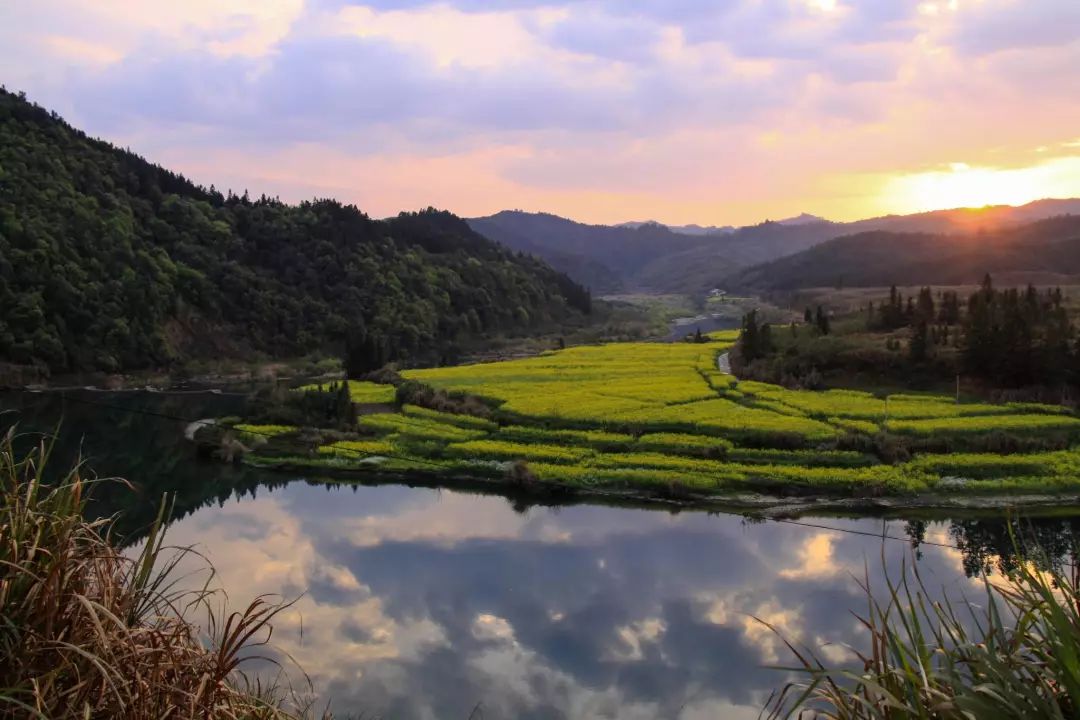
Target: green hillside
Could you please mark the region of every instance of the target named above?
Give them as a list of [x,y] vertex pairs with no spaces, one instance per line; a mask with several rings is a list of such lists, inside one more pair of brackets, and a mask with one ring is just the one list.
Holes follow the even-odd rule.
[[348,339],[370,353],[370,362],[431,359],[488,335],[545,330],[590,310],[590,293],[541,261],[507,250],[475,233],[458,217],[431,209],[379,222],[355,208],[326,198],[291,206],[273,198],[223,195],[83,133],[19,95],[0,90],[0,308],[0,362],[40,366],[54,372],[166,367],[178,360],[201,357],[298,356],[312,351],[337,352]]

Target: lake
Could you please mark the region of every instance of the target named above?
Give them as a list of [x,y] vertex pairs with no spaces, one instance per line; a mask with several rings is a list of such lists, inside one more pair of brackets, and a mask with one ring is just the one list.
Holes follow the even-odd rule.
[[[517,498],[399,485],[346,485],[268,473],[199,458],[183,436],[185,421],[243,411],[244,395],[74,392],[67,395],[0,392],[4,426],[17,419],[23,431],[60,427],[57,463],[82,455],[101,475],[122,475],[135,483],[134,491],[109,483],[98,487],[98,513],[123,512],[120,529],[132,539],[151,521],[162,493],[176,493],[176,521],[168,532],[171,544],[194,545],[211,560],[235,607],[264,592],[300,600],[277,620],[273,638],[276,657],[293,656],[338,715],[395,718],[752,718],[786,675],[767,666],[792,662],[778,638],[752,617],[764,619],[792,638],[814,645],[832,642],[821,652],[838,663],[848,658],[843,643],[859,646],[863,639],[852,613],[865,607],[855,579],[868,567],[872,583],[900,572],[902,563],[917,562],[929,586],[956,593],[980,588],[968,575],[1011,547],[1003,521],[993,519],[933,520],[802,518],[795,522],[752,522],[736,515],[592,505],[540,507]],[[1077,529],[1073,518],[1049,518],[1022,523],[1053,550],[1065,550]],[[913,553],[911,536],[927,541]]]

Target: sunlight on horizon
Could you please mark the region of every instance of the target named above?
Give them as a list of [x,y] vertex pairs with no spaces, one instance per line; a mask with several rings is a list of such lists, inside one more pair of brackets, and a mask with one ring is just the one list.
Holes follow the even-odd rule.
[[881,192],[882,204],[892,206],[892,213],[914,213],[957,208],[978,208],[997,205],[1020,206],[1036,200],[1051,198],[1068,198],[1080,195],[1080,157],[1071,156],[1058,158],[1033,166],[1017,168],[997,168],[989,166],[973,166],[959,162],[953,163],[946,169],[897,176],[886,182]]

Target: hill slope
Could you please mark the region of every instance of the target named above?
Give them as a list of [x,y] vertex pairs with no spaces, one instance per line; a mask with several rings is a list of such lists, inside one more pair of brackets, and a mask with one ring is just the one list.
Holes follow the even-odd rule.
[[744,270],[728,278],[730,286],[760,292],[840,285],[858,287],[925,284],[948,285],[978,283],[987,272],[1006,282],[1016,282],[1067,283],[1080,273],[1080,216],[1065,215],[1020,225],[1011,225],[988,232],[946,234],[879,231],[866,232],[834,239],[797,254]]
[[861,233],[885,231],[900,233],[956,233],[990,232],[1037,220],[1070,213],[1080,215],[1080,199],[1063,200],[1039,200],[1020,207],[1000,206],[976,209],[951,209],[903,216],[891,215],[844,223],[833,222],[805,213],[796,217],[749,226],[690,233],[654,223],[627,223],[617,226],[587,225],[549,214],[510,211],[468,221],[473,229],[507,246],[543,258],[597,292],[639,291],[699,293],[709,288],[730,284],[730,278],[743,268],[785,257],[838,237]]
[[469,219],[469,224],[476,231],[511,248],[543,258],[595,292],[629,291],[680,292],[701,292],[726,272],[798,251],[836,235],[833,224],[826,221],[807,222],[795,225],[767,222],[756,226],[696,235],[681,233],[655,223],[615,226],[587,225],[550,214],[504,211],[488,217]]
[[595,292],[607,292],[633,288],[637,271],[653,260],[697,246],[703,242],[701,238],[673,232],[662,225],[649,223],[634,227],[622,227],[584,224],[546,213],[529,213],[518,211],[504,211],[491,216],[469,219],[470,226],[479,233],[508,247],[543,258]]
[[448,213],[429,210],[376,222],[355,208],[327,199],[292,206],[265,197],[254,201],[202,188],[133,154],[87,136],[23,97],[0,91],[0,308],[0,362],[44,365],[53,371],[112,370],[167,365],[176,359],[260,353],[273,357],[295,356],[315,350],[338,350],[348,335],[371,349],[372,361],[434,357],[483,334],[542,328],[590,308],[589,293],[539,260],[508,251],[472,231],[465,222]]

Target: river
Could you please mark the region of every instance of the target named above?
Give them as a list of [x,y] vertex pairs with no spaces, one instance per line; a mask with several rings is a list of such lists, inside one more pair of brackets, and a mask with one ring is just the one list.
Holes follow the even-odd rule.
[[698,329],[702,334],[717,331],[738,329],[741,323],[740,319],[718,314],[707,314],[693,317],[678,318],[670,323],[668,341],[676,341],[684,339],[688,335],[693,335]]
[[[274,475],[199,458],[183,436],[184,421],[241,411],[242,395],[79,392],[65,400],[58,394],[0,393],[4,426],[17,418],[23,431],[60,427],[57,463],[82,455],[101,474],[123,475],[135,483],[135,490],[103,485],[97,512],[122,512],[121,528],[133,540],[151,519],[162,492],[176,493],[177,505],[169,543],[194,546],[214,562],[218,581],[237,607],[262,592],[300,600],[276,622],[271,653],[282,660],[288,653],[309,673],[318,697],[341,715],[417,720],[429,718],[754,718],[767,697],[787,676],[766,666],[792,662],[779,639],[751,616],[769,621],[789,637],[811,644],[834,643],[821,651],[831,660],[844,661],[843,643],[859,646],[864,639],[851,612],[865,607],[855,580],[868,567],[872,583],[880,583],[885,568],[895,576],[903,562],[916,562],[931,588],[978,591],[969,573],[1011,545],[1002,522],[994,520],[941,520],[919,523],[869,518],[803,518],[795,522],[751,522],[736,515],[589,505],[545,507],[501,496],[397,485],[341,485],[304,477]],[[1044,541],[1062,548],[1072,539],[1076,521],[1058,518],[1033,522]],[[909,539],[913,534],[927,540],[915,554]]]

